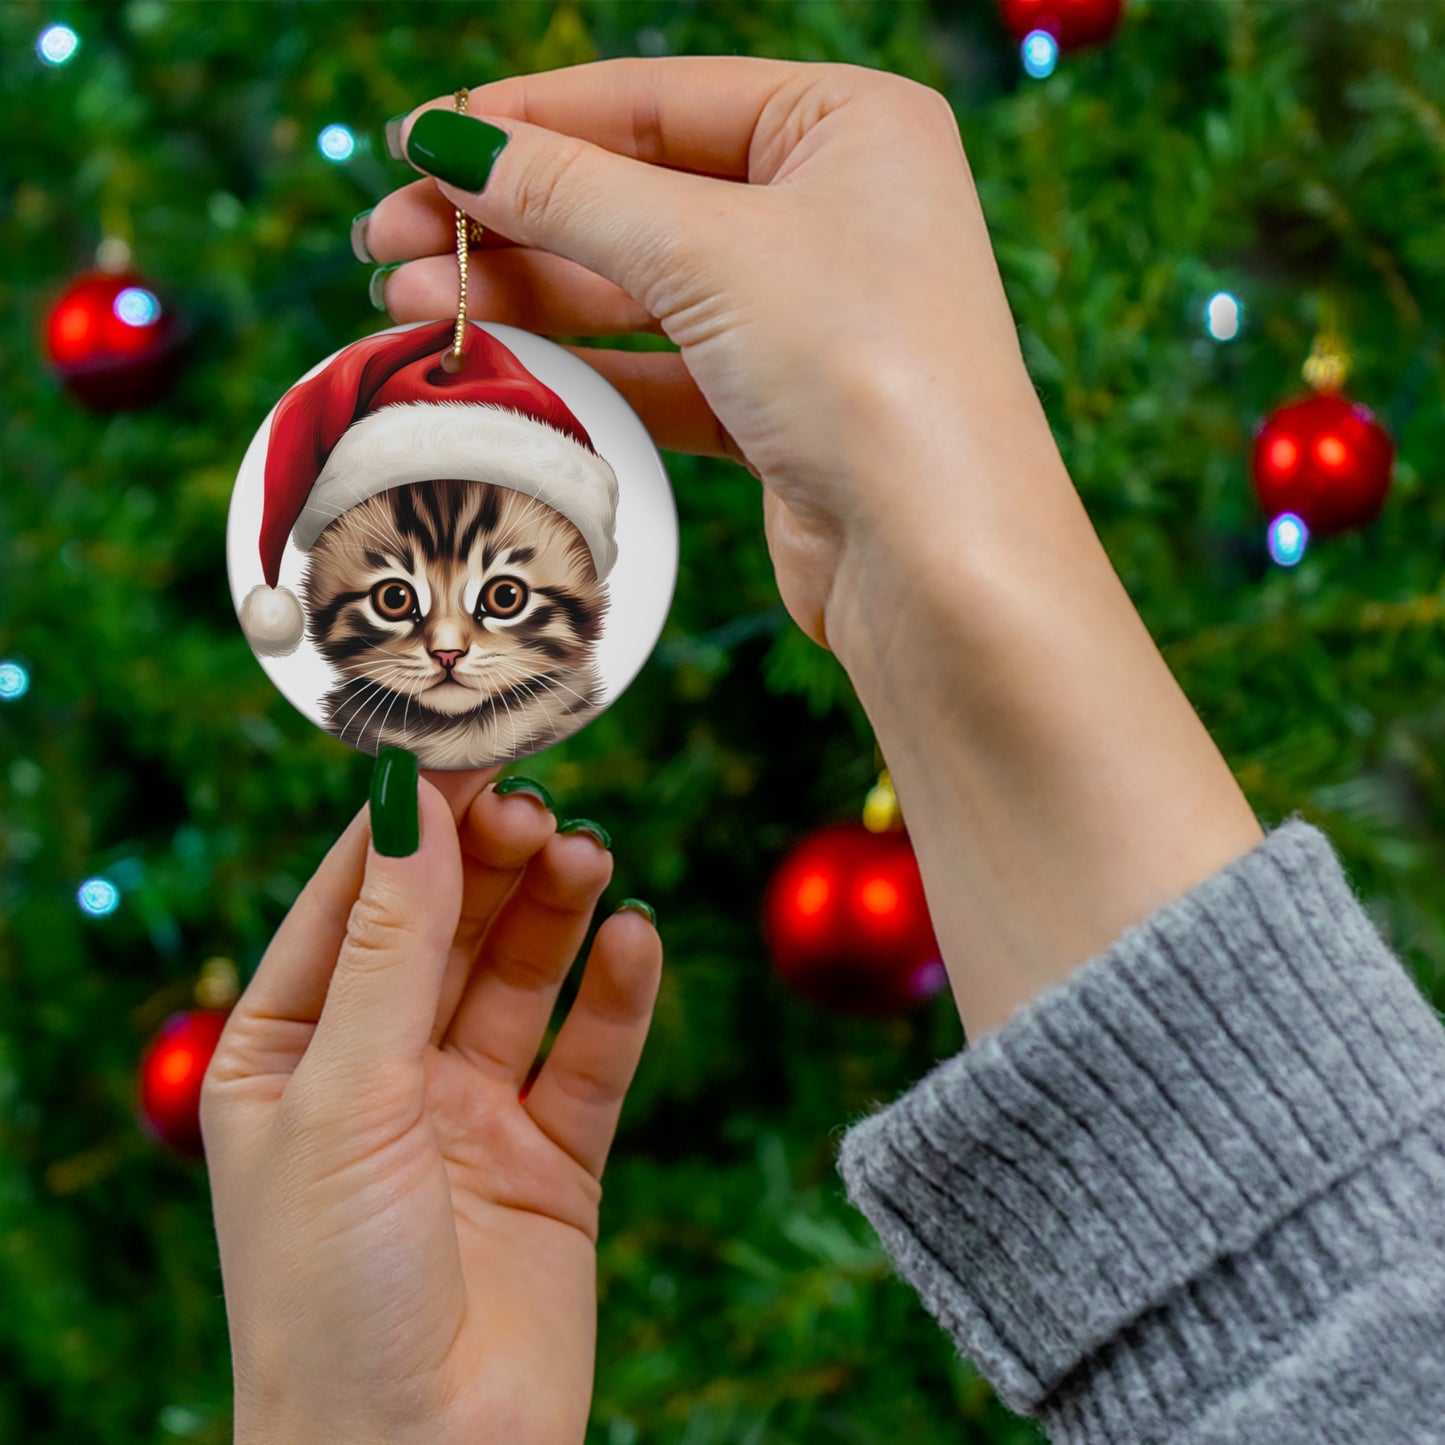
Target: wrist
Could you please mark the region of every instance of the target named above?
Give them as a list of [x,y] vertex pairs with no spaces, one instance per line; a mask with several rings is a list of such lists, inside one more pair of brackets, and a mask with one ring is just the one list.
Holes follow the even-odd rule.
[[870,425],[869,404],[860,397],[858,438],[851,449],[853,507],[824,615],[828,644],[859,686],[881,669],[889,678],[927,638],[937,646],[985,651],[999,639],[992,608],[1044,566],[1100,564],[1113,575],[1062,460],[1036,395],[1030,387],[1003,384],[980,399],[980,421],[941,426],[890,413],[885,400],[878,405],[877,425]]
[[828,640],[850,674],[889,765],[921,867],[936,931],[967,1033],[985,1033],[1165,903],[1173,901],[1258,842],[1260,827],[1221,755],[1172,675],[1119,581],[1049,440],[1015,430],[1007,446],[970,445],[967,466],[952,470],[959,497],[951,508],[883,514],[844,551],[827,611]]

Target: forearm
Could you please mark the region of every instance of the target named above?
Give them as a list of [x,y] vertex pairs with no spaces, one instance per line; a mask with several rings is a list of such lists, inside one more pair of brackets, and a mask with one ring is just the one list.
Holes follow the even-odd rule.
[[[905,446],[905,475],[937,478],[920,508],[881,510],[845,550],[828,611],[829,640],[850,674],[886,756],[919,860],[934,923],[967,1034],[976,1039],[1150,914],[1255,845],[1261,830],[1227,765],[1169,670],[1102,549],[1031,396],[1005,399],[988,439],[941,439],[919,427]],[[876,456],[863,461],[897,479],[901,460],[880,429]]]

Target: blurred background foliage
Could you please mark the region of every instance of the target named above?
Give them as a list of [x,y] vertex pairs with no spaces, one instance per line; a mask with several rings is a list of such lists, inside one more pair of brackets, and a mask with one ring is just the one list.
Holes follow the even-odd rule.
[[[0,8],[0,427],[0,652],[30,669],[31,691],[0,709],[0,1437],[56,1445],[229,1441],[230,1361],[204,1169],[149,1142],[135,1124],[134,1068],[143,1045],[214,953],[253,968],[290,899],[365,795],[371,762],[318,732],[275,693],[239,635],[227,593],[222,547],[229,491],[246,442],[284,388],[326,354],[381,325],[346,240],[351,216],[412,175],[384,155],[382,121],[461,84],[605,56],[734,52],[885,67],[941,88],[954,103],[1031,367],[1082,496],[1144,617],[1267,823],[1298,810],[1330,831],[1377,919],[1438,1001],[1445,992],[1442,589],[1445,263],[1445,7],[1421,4],[1134,0],[1115,43],[1027,81],[989,2],[685,3],[21,3]],[[764,882],[789,843],[820,822],[855,813],[876,767],[870,733],[841,673],[781,612],[761,536],[757,483],[729,464],[668,456],[683,525],[682,578],[662,642],[632,690],[596,725],[523,767],[553,788],[567,814],[602,818],[617,839],[614,893],[655,901],[670,959],[655,1028],[606,1182],[596,1445],[1031,1441],[898,1282],[833,1173],[837,1133],[963,1042],[948,1002],[884,1024],[833,1019],[789,997],[769,972],[756,921]],[[1327,298],[1339,307],[1356,365],[1350,391],[1376,408],[1400,447],[1394,494],[1374,529],[1314,546],[1297,569],[1273,568],[1246,475],[1252,426],[1291,394]],[[159,407],[105,418],[79,410],[42,367],[38,334],[46,307],[112,234],[196,328],[189,368]],[[1205,337],[1203,305],[1221,287],[1245,302],[1245,332],[1225,346]],[[98,873],[122,887],[118,912],[91,920],[75,907],[76,885]],[[82,47],[63,68],[38,63],[35,37],[57,20],[74,26]],[[331,122],[356,131],[354,157],[329,164],[315,138]],[[902,234],[879,266],[908,264]]]

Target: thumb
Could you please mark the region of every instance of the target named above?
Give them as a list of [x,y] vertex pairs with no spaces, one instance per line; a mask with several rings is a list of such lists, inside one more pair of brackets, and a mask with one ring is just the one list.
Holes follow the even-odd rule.
[[419,780],[416,756],[400,749],[385,749],[378,758],[371,791],[371,832],[361,893],[353,906],[315,1031],[298,1072],[314,1070],[334,1085],[341,1078],[354,1087],[402,1077],[419,1064],[433,1030],[448,953],[456,934],[462,899],[462,863],[455,823],[447,798],[428,782]]
[[[710,240],[697,218],[715,215],[721,201],[736,208],[748,188],[652,165],[511,117],[484,118],[438,107],[421,110],[402,129],[400,147],[406,160],[438,181],[440,190],[454,206],[519,244],[535,247],[576,262],[623,288],[655,315],[676,313],[688,299],[670,294]],[[670,288],[665,300],[658,297],[663,284]]]

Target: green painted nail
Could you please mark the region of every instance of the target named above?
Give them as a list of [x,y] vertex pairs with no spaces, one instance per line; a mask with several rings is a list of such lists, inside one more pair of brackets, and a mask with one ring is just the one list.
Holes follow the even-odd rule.
[[405,160],[401,138],[402,127],[409,112],[390,117],[385,123],[384,130],[384,136],[386,148],[389,154],[394,160],[401,161]]
[[376,265],[376,258],[371,254],[366,241],[366,227],[373,208],[367,208],[356,215],[351,222],[350,233],[350,243],[354,254],[359,261],[368,264]]
[[378,755],[371,782],[370,813],[373,842],[377,852],[388,857],[405,857],[417,852],[419,842],[418,758],[405,749],[385,748]]
[[385,290],[386,278],[390,272],[394,270],[405,262],[395,262],[380,266],[373,272],[369,282],[368,292],[371,302],[375,308],[382,311],[386,311]]
[[510,138],[505,132],[486,122],[451,111],[432,109],[422,113],[413,125],[406,142],[406,158],[418,168],[467,192],[481,192],[485,186],[495,162]]
[[494,784],[494,793],[503,796],[519,793],[534,797],[543,803],[548,810],[555,813],[556,805],[549,791],[540,783],[514,774]]
[[618,905],[617,912],[632,911],[640,914],[646,918],[650,924],[656,926],[656,912],[649,904],[642,900],[634,898],[629,898],[624,900]]
[[571,819],[560,824],[557,831],[562,834],[585,833],[592,837],[605,849],[610,851],[612,845],[610,835],[603,826],[589,819]]

